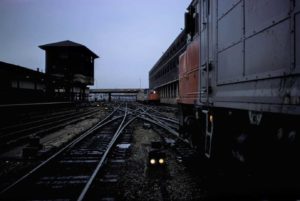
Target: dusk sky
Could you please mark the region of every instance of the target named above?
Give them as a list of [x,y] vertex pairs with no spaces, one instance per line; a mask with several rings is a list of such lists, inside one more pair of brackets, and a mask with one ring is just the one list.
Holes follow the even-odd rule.
[[180,32],[184,25],[184,13],[191,0],[0,0],[0,61],[11,63],[33,69],[39,68],[45,71],[45,52],[37,46],[41,45],[66,40],[70,40],[84,45],[101,57],[95,60],[95,85],[91,88],[139,88],[141,79],[141,88],[148,88],[148,72]]

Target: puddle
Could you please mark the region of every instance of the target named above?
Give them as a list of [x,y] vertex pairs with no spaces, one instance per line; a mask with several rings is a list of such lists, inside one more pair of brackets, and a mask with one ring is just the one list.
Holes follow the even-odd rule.
[[175,143],[176,141],[174,139],[166,138],[165,137],[165,142],[170,145],[172,146],[176,144]]
[[121,149],[127,149],[132,145],[128,143],[124,144],[118,144],[117,147]]

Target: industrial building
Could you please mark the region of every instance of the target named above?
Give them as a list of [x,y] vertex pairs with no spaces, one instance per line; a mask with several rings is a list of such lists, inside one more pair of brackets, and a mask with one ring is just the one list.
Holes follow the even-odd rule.
[[3,62],[0,61],[0,91],[1,95],[0,104],[8,104],[26,102],[43,102],[46,98],[45,94],[46,88],[46,75],[38,70],[40,69],[34,70],[30,69],[20,66]]
[[160,95],[160,102],[166,104],[176,104],[176,100],[178,96],[178,76],[179,56],[185,51],[186,45],[186,34],[183,30],[173,42],[156,63],[149,72],[149,88],[157,91]]
[[84,101],[88,99],[89,90],[88,85],[94,85],[94,60],[99,57],[86,47],[82,45],[68,40],[55,43],[48,44],[40,46],[40,48],[46,51],[46,73],[40,72],[38,67],[36,71],[25,67],[3,62],[0,62],[0,90],[1,96],[0,103],[3,104],[24,103],[58,101]]

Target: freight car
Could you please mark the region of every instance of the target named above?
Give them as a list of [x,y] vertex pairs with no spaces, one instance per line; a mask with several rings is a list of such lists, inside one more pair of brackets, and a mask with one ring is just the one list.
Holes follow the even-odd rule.
[[187,34],[187,50],[180,56],[179,77],[179,99],[181,131],[182,136],[189,139],[191,143],[204,157],[221,165],[242,164],[253,171],[271,175],[276,172],[283,177],[284,185],[294,186],[293,181],[299,180],[299,166],[296,161],[300,152],[299,132],[300,98],[300,1],[272,0],[244,0],[240,1],[208,0],[194,0],[190,5],[185,16],[185,30]]

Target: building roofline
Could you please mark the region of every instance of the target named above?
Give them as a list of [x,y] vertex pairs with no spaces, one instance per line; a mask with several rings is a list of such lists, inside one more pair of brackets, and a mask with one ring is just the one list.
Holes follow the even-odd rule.
[[66,41],[63,41],[52,43],[47,44],[43,45],[41,45],[38,47],[44,50],[47,50],[51,48],[62,47],[77,47],[82,48],[86,50],[95,58],[99,58],[99,56],[97,55],[85,46],[81,44],[77,43],[74,42],[69,40],[64,40]]

